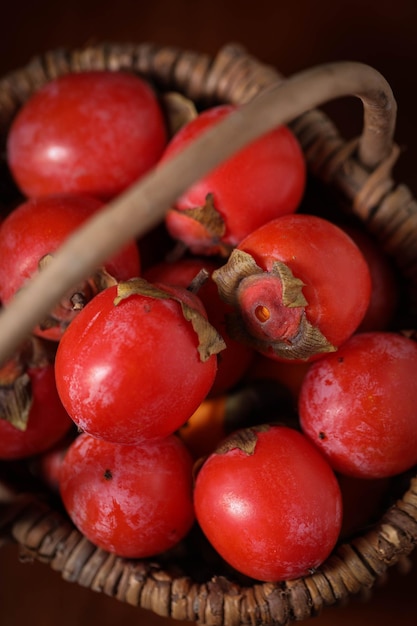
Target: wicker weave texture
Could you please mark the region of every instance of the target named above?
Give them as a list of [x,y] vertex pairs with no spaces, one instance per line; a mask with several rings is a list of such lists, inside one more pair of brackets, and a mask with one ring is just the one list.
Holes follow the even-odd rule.
[[[267,583],[239,584],[228,579],[226,575],[194,578],[182,564],[182,558],[165,560],[127,561],[96,548],[79,533],[57,507],[46,499],[30,493],[10,496],[8,515],[0,516],[0,525],[20,546],[23,555],[47,563],[67,580],[127,602],[179,620],[191,620],[208,626],[269,625],[281,626],[316,615],[322,608],[348,599],[351,595],[366,591],[395,564],[408,556],[417,542],[417,477],[405,477],[402,493],[374,527],[364,534],[338,547],[334,553],[317,571],[302,579],[277,584]],[[177,90],[203,107],[222,102],[245,104],[275,86],[287,82],[276,70],[259,62],[237,45],[226,46],[215,58],[194,52],[148,44],[128,45],[105,44],[74,51],[56,50],[35,59],[25,67],[0,80],[0,139],[4,144],[11,121],[19,108],[34,91],[53,78],[67,72],[95,69],[124,69],[140,73],[162,90]],[[367,144],[363,151],[363,136],[346,143],[330,119],[320,109],[312,108],[295,117],[290,123],[302,146],[311,174],[337,192],[344,203],[378,239],[413,288],[417,279],[417,205],[409,188],[394,183],[392,169],[398,156],[398,146],[387,141],[382,155]],[[395,119],[395,111],[387,110],[385,119],[389,138]],[[382,94],[378,107],[389,109],[387,96]]]

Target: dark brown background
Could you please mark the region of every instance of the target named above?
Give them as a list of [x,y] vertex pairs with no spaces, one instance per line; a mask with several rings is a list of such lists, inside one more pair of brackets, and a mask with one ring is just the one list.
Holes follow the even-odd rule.
[[[407,151],[399,166],[403,182],[412,183],[417,153],[417,128],[414,123],[417,49],[416,37],[417,21],[417,3],[413,0],[265,0],[74,0],[1,0],[0,75],[26,62],[32,55],[56,47],[73,47],[104,40],[145,42],[149,41],[195,49],[213,54],[225,43],[237,40],[263,61],[271,63],[287,75],[315,64],[340,60],[358,60],[373,65],[389,80],[399,106],[397,141]],[[359,117],[355,113],[360,110],[348,100],[333,108],[344,122],[347,132],[357,132]]]
[[[252,54],[275,66],[287,75],[315,64],[340,60],[356,60],[371,64],[381,72],[391,84],[398,103],[397,141],[404,150],[396,169],[396,176],[416,193],[417,126],[415,122],[417,75],[417,3],[413,0],[367,2],[363,0],[272,1],[264,0],[234,2],[226,0],[117,0],[113,2],[93,0],[1,0],[0,75],[23,65],[35,54],[57,47],[77,47],[90,41],[153,42],[190,48],[213,54],[225,43],[235,41],[245,45]],[[62,581],[57,573],[40,564],[19,564],[15,548],[9,545],[0,551],[0,626],[18,626],[29,623],[33,626],[129,626],[135,624],[154,624],[158,626],[172,626],[171,622]],[[414,567],[408,577],[392,572],[386,585],[376,591],[366,604],[356,600],[343,609],[330,608],[312,622],[317,626],[346,625],[354,623],[358,626],[417,626],[417,558],[413,558]],[[357,133],[360,128],[360,111],[353,100],[347,99],[329,106],[346,135]]]

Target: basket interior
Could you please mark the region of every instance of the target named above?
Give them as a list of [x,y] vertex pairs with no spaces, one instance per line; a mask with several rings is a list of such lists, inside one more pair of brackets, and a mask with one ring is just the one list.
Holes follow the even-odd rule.
[[[6,494],[0,512],[6,511],[0,529],[19,544],[22,554],[48,564],[66,579],[165,616],[207,624],[281,624],[315,615],[325,606],[334,604],[373,586],[391,566],[410,554],[417,540],[417,478],[414,470],[396,478],[368,526],[341,541],[330,558],[315,572],[305,578],[278,584],[260,583],[238,574],[215,553],[197,527],[174,549],[155,559],[131,561],[110,555],[94,547],[70,523],[58,498],[44,490],[25,463],[0,462],[0,480]],[[363,224],[395,262],[403,296],[403,305],[395,322],[396,329],[412,331],[415,318],[415,281],[417,277],[417,206],[406,186],[396,186],[390,173],[398,153],[396,148],[371,172],[357,158],[358,140],[346,142],[328,117],[316,108],[294,119],[290,124],[304,149],[309,169],[309,178],[305,202],[300,209],[307,212],[320,205],[321,215],[332,217],[336,202],[343,221]],[[227,46],[215,59],[193,52],[149,45],[121,45],[106,44],[74,51],[58,50],[34,59],[28,66],[5,77],[0,83],[0,138],[3,153],[8,129],[16,112],[31,93],[51,78],[71,70],[104,69],[129,69],[144,75],[161,91],[176,90],[195,101],[199,109],[221,102],[246,103],[270,87],[285,80],[276,70],[264,65],[236,46]],[[3,159],[0,163],[0,208],[6,213],[21,200]]]

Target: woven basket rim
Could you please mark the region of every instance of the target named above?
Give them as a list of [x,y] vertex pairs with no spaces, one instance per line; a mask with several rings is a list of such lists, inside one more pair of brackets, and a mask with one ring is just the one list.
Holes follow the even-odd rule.
[[[417,477],[410,471],[402,494],[374,526],[363,534],[339,545],[328,560],[308,577],[276,584],[255,582],[241,585],[221,575],[200,583],[154,559],[142,561],[125,560],[97,549],[80,534],[59,511],[40,494],[9,490],[11,503],[1,525],[25,554],[49,564],[65,578],[167,617],[210,625],[237,626],[241,624],[284,624],[316,615],[325,606],[329,606],[371,587],[388,569],[411,553],[417,540]],[[378,239],[381,245],[393,258],[412,286],[417,282],[417,206],[411,193],[405,185],[396,186],[392,176],[392,169],[399,152],[393,141],[396,107],[390,87],[383,78],[378,76],[379,91],[375,88],[359,96],[364,104],[364,131],[360,137],[347,142],[341,138],[336,127],[321,110],[314,108],[299,112],[288,122],[301,143],[311,174],[348,198],[352,211]],[[192,51],[150,44],[121,44],[105,43],[76,50],[54,50],[35,58],[25,67],[10,73],[0,81],[0,134],[5,134],[16,112],[33,91],[49,80],[69,71],[85,71],[92,69],[133,70],[148,78],[160,89],[175,89],[204,106],[224,102],[248,105],[257,98],[289,83],[273,68],[262,63],[236,44],[225,46],[214,58]],[[322,73],[332,74],[332,80],[338,80],[337,68],[331,65],[318,68],[314,79],[321,80]],[[349,65],[352,72],[365,65]],[[375,76],[376,72],[370,67],[368,76]]]

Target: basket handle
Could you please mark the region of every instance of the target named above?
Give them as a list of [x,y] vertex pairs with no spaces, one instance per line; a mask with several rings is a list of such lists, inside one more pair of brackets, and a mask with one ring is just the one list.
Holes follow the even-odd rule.
[[367,65],[354,62],[339,62],[316,67],[294,75],[279,84],[270,86],[215,127],[208,131],[174,159],[165,162],[155,168],[91,219],[62,245],[47,268],[33,278],[0,313],[0,364],[8,360],[21,342],[48,313],[72,286],[87,277],[111,255],[115,253],[127,242],[144,234],[160,223],[169,207],[190,185],[244,146],[280,124],[287,124],[304,113],[334,99],[347,96],[356,96],[362,101],[364,112],[364,127],[358,146],[358,159],[371,171],[389,156],[392,149],[396,118],[396,105],[390,86],[378,71]]

